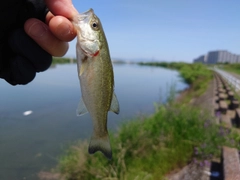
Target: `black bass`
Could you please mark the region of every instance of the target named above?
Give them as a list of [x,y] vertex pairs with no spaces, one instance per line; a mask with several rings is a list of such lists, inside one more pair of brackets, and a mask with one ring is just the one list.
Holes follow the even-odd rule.
[[91,155],[97,151],[101,151],[107,158],[112,159],[112,152],[109,139],[107,127],[107,121],[108,111],[112,111],[117,114],[119,113],[119,104],[116,96],[114,92],[114,77],[112,64],[110,56],[107,42],[101,23],[99,19],[94,13],[95,12],[91,9],[84,13],[78,15],[73,19],[73,23],[77,31],[77,42],[76,47],[78,74],[80,81],[81,90],[82,94],[82,98],[79,104],[77,111],[77,115],[80,116],[88,112],[89,112],[93,122],[93,132],[89,146],[88,151]]

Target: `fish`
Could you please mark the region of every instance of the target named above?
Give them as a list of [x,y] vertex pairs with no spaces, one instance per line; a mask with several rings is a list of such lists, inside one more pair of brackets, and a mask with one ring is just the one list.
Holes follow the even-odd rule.
[[89,145],[88,150],[89,154],[93,154],[98,151],[102,152],[108,159],[112,159],[112,152],[108,133],[107,124],[108,111],[111,111],[119,115],[119,103],[114,91],[114,77],[113,66],[111,61],[109,49],[106,37],[101,23],[99,18],[95,14],[93,9],[90,9],[84,13],[80,13],[73,18],[73,24],[76,29],[77,33],[76,54],[77,58],[77,62],[78,76],[80,81],[80,85],[82,97],[78,106],[77,111],[77,115],[80,116],[85,114],[89,112],[91,118],[93,123],[93,131]]

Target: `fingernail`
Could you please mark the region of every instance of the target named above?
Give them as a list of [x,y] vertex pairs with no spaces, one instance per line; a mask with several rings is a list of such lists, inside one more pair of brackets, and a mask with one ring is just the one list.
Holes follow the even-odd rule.
[[63,37],[65,37],[71,33],[70,28],[70,26],[69,25],[65,23],[61,23],[58,27],[58,34]]
[[30,27],[28,32],[30,35],[38,38],[41,37],[46,33],[47,29],[42,23],[38,22],[35,23]]

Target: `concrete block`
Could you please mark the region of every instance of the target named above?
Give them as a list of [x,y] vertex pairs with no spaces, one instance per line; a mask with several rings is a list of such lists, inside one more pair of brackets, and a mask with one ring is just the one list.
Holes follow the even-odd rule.
[[219,96],[219,100],[223,100],[227,99],[227,95],[224,93],[220,93]]
[[228,128],[232,128],[232,125],[230,116],[226,115],[222,114],[224,115],[221,115],[220,122],[223,123],[224,127]]
[[222,152],[223,166],[224,180],[240,180],[240,164],[238,150],[234,148],[227,147],[223,147]]
[[221,112],[221,113],[226,114],[226,113],[228,106],[226,102],[222,100],[220,101],[219,102],[219,108]]

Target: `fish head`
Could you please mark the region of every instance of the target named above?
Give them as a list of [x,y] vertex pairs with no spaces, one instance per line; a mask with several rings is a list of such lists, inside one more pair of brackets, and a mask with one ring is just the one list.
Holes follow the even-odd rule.
[[91,9],[83,13],[79,14],[75,17],[73,19],[73,23],[77,31],[77,42],[82,51],[86,56],[91,57],[97,56],[100,50],[101,43],[100,40],[100,31],[102,30],[102,26],[100,21],[98,17],[95,15],[93,10]]

